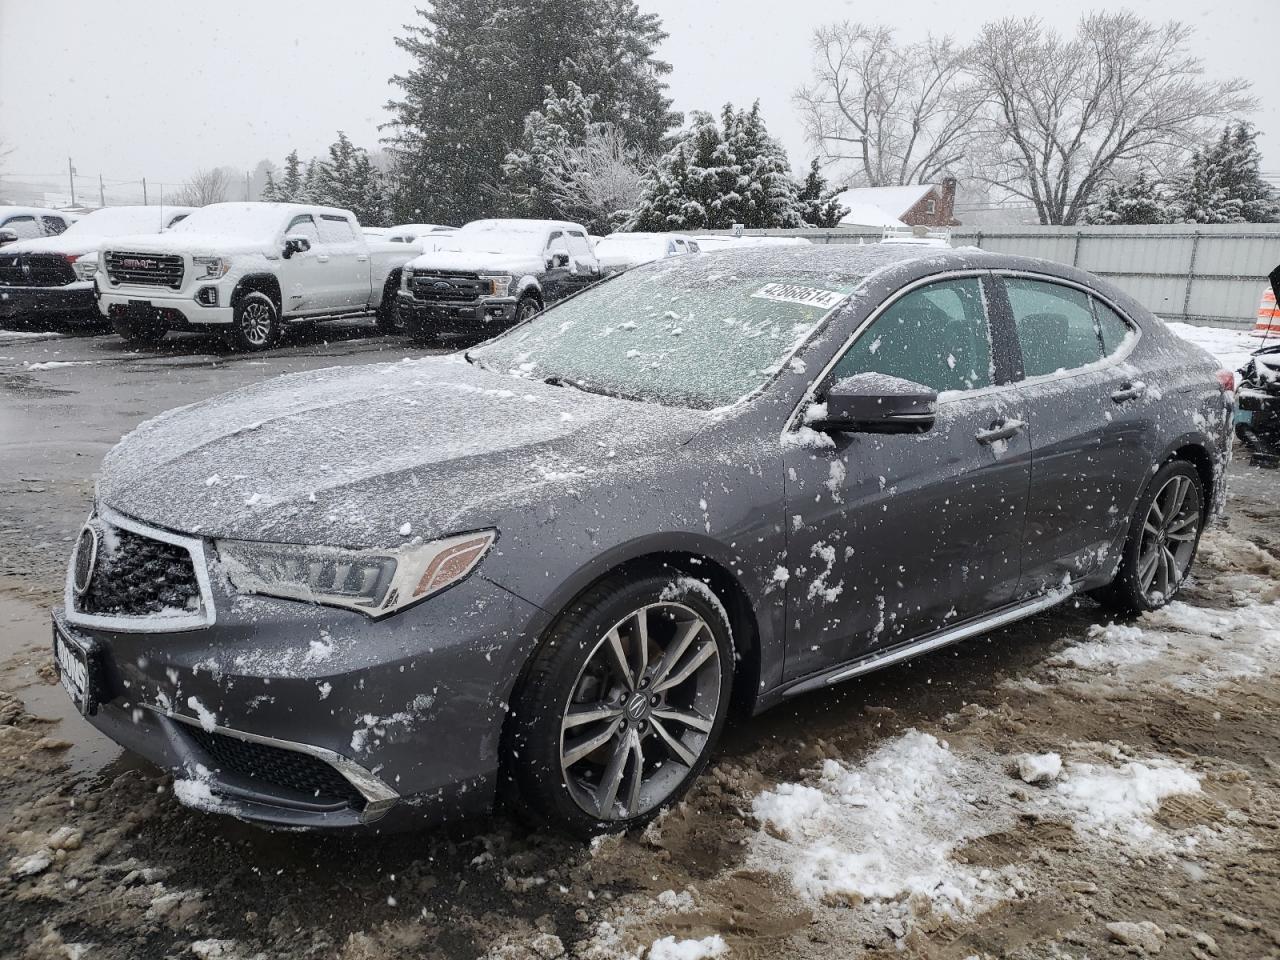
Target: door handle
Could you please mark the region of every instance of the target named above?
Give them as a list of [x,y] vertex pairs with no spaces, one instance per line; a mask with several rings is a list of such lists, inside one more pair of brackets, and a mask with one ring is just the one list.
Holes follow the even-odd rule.
[[1141,381],[1134,381],[1136,382],[1126,383],[1119,389],[1110,394],[1112,400],[1117,403],[1122,403],[1134,399],[1140,398],[1145,395],[1147,388],[1145,383]]
[[329,262],[330,258],[329,255],[320,254],[317,257],[318,262],[325,263]]
[[977,432],[974,438],[981,444],[990,444],[998,441],[1010,439],[1026,426],[1025,422],[1013,419],[1002,419],[992,423],[990,429]]
[[356,258],[358,262],[367,262],[370,258],[366,255],[360,255]]

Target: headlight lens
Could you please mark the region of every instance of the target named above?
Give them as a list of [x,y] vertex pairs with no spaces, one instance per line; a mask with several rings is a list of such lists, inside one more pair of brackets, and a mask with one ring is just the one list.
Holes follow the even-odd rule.
[[[193,265],[197,273],[197,279],[219,279],[229,271],[230,263],[228,259],[219,257],[198,257],[193,257]],[[200,268],[204,268],[204,274],[199,273]]]
[[495,297],[507,297],[509,292],[512,281],[512,277],[504,274],[500,275],[495,275],[477,274],[478,278],[482,281],[487,281],[490,285],[489,295]]
[[496,540],[496,531],[488,530],[454,536],[426,543],[411,544],[395,550],[349,550],[340,548],[247,541],[219,541],[214,545],[223,568],[235,589],[243,592],[353,609],[374,618],[384,617],[439,592],[467,577],[476,567]]
[[80,280],[87,281],[92,280],[97,270],[98,262],[96,255],[91,254],[78,257],[74,260],[73,267],[77,277]]

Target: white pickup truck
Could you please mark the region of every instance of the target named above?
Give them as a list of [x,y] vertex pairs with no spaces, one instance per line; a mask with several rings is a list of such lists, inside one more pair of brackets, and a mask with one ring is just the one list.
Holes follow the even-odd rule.
[[393,331],[401,268],[421,251],[416,244],[368,241],[351,211],[305,204],[238,202],[202,206],[166,234],[113,238],[102,247],[95,277],[99,308],[120,336],[132,343],[157,342],[171,330],[217,329],[234,350],[262,350],[274,344],[285,325],[373,314],[384,331]]

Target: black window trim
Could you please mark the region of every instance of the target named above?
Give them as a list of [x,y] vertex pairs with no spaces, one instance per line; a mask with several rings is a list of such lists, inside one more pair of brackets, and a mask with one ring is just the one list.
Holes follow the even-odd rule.
[[[1143,336],[1143,327],[1109,297],[1091,286],[1065,277],[1028,270],[994,267],[991,271],[995,298],[999,302],[1012,338],[1008,345],[1012,359],[1016,360],[1017,383],[1041,383],[1072,378],[1110,367],[1127,360]],[[1004,278],[1019,278],[1048,283],[1075,289],[1090,298],[1090,311],[1094,319],[1095,329],[1100,333],[1097,312],[1093,305],[1094,300],[1102,302],[1115,312],[1134,334],[1125,347],[1088,365],[1033,377],[1026,376],[1012,308],[1004,282]]]

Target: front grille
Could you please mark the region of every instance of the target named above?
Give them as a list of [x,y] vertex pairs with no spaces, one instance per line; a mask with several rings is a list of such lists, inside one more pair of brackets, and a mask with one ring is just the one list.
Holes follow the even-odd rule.
[[178,612],[188,614],[200,612],[202,603],[195,567],[190,552],[183,547],[105,524],[99,527],[100,536],[97,559],[88,587],[76,600],[77,611],[89,614],[119,616],[146,616]]
[[481,281],[475,273],[448,271],[415,272],[410,281],[410,288],[416,300],[431,302],[447,302],[475,301],[488,294],[490,290],[489,281]]
[[17,254],[5,255],[0,252],[0,285],[11,286],[49,287],[66,285],[75,281],[76,277],[72,264],[66,257],[56,254]]
[[179,289],[182,285],[184,274],[183,258],[179,255],[154,254],[110,251],[106,253],[104,262],[107,275],[111,282],[135,285],[161,286]]
[[186,727],[185,731],[192,739],[218,766],[219,770],[290,791],[311,802],[326,805],[346,804],[358,808],[363,808],[364,798],[354,786],[333,767],[314,756],[195,727]]

